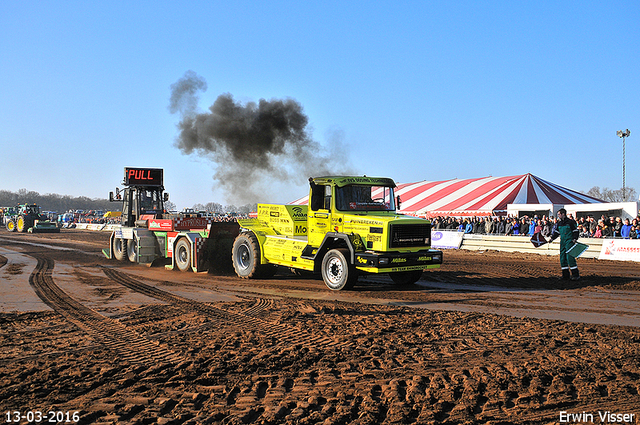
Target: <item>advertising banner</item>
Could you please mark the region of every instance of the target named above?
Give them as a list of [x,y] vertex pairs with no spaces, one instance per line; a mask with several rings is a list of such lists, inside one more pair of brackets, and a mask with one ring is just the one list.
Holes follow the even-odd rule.
[[432,248],[445,249],[459,249],[461,245],[463,238],[464,232],[441,230],[433,230],[431,235],[432,239],[431,244]]
[[630,261],[640,261],[640,240],[618,239],[603,239],[603,242],[600,254],[599,259]]

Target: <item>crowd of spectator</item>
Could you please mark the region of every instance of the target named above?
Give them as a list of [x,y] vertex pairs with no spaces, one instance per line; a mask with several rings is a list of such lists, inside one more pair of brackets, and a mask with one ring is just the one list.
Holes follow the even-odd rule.
[[[111,217],[105,217],[100,215],[86,214],[74,214],[70,221],[73,223],[106,224],[121,224],[122,220],[121,216]],[[196,217],[201,217],[206,218],[214,222],[235,222],[239,219],[249,218],[248,214],[238,213],[220,213],[216,214],[194,213],[190,213],[183,216]],[[166,218],[178,217],[180,215],[176,213],[174,214],[166,214]]]
[[[482,217],[436,217],[432,219],[432,229],[453,230],[473,234],[518,235],[532,236],[539,231],[544,237],[549,237],[558,218],[534,215],[533,217],[492,216]],[[592,215],[579,217],[576,221],[581,237],[588,238],[613,238],[640,239],[640,215],[631,220],[627,218],[623,220],[619,217],[610,217],[603,214],[597,221]],[[568,217],[575,220],[570,213]]]

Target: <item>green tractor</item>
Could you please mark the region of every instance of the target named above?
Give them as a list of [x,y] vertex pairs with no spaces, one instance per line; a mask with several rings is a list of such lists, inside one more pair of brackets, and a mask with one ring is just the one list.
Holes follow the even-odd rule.
[[56,223],[50,221],[40,213],[40,207],[35,204],[24,204],[16,206],[14,215],[9,215],[5,217],[7,230],[11,232],[28,232],[32,233],[45,232],[58,232],[60,231]]
[[2,215],[3,223],[8,231],[11,232],[15,232],[16,230],[15,225],[16,227],[15,220],[16,212],[14,207],[7,207],[2,209]]

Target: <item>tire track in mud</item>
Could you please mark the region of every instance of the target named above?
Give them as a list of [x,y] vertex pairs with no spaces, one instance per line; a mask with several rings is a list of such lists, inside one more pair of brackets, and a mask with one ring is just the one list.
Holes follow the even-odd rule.
[[255,330],[268,337],[275,338],[278,344],[297,345],[331,348],[351,346],[351,342],[339,342],[321,335],[313,335],[301,329],[296,329],[280,324],[267,321],[259,317],[261,311],[267,307],[268,301],[261,302],[242,313],[233,312],[219,308],[171,293],[143,283],[124,273],[104,266],[102,269],[106,276],[116,282],[137,292],[165,302],[186,312],[196,312],[247,329]]
[[268,314],[267,309],[273,306],[274,303],[272,299],[258,298],[253,306],[249,307],[249,308],[242,311],[242,314],[253,317],[259,317],[264,316]]
[[160,361],[176,363],[183,360],[179,355],[141,336],[117,321],[104,316],[78,302],[56,285],[51,275],[55,263],[52,259],[38,255],[31,254],[37,261],[36,267],[29,278],[29,282],[40,299],[55,311],[87,333],[95,341],[113,350],[124,359],[132,363],[149,364],[150,361]]

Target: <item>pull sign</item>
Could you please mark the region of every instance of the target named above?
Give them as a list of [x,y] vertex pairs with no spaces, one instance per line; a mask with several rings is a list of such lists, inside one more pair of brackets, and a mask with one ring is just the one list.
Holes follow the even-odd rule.
[[149,168],[127,168],[125,170],[124,184],[131,186],[163,186],[163,169]]

